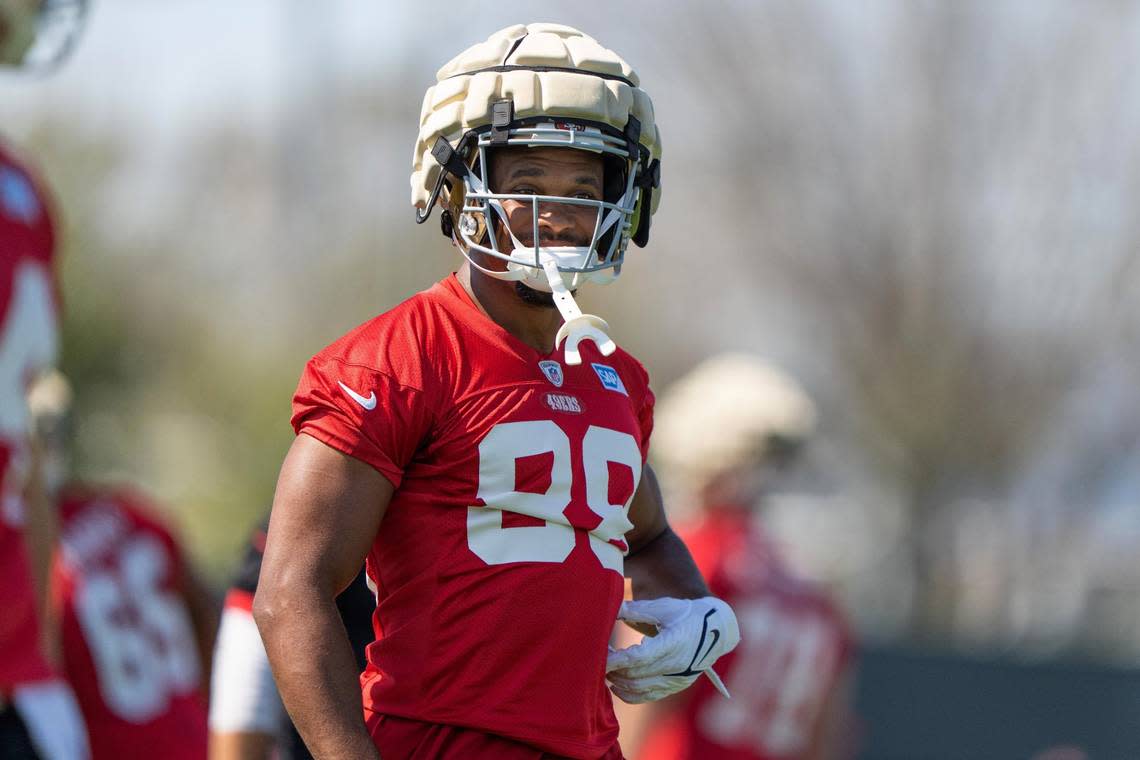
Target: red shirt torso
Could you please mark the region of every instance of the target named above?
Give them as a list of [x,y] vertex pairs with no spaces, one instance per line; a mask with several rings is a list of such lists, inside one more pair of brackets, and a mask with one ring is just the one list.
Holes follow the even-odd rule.
[[41,652],[34,589],[23,535],[24,515],[23,491],[28,464],[28,415],[25,397],[29,381],[54,361],[57,348],[58,298],[53,271],[54,237],[48,201],[27,170],[0,143],[0,611],[0,695],[18,684],[45,679],[52,674]]
[[73,490],[61,499],[61,549],[54,568],[53,590],[60,617],[65,674],[72,684],[87,724],[93,758],[161,757],[182,760],[202,760],[206,755],[207,740],[206,709],[197,643],[185,599],[185,566],[176,542],[141,499],[132,493]]
[[643,367],[622,351],[604,358],[587,342],[581,366],[567,367],[560,349],[542,356],[485,317],[453,276],[346,335],[308,363],[294,401],[294,428],[374,466],[397,487],[366,562],[379,601],[373,621],[377,639],[368,649],[368,666],[362,677],[365,711],[473,728],[525,742],[546,751],[575,758],[597,758],[613,748],[618,730],[604,676],[607,643],[623,593],[624,534],[631,526],[625,516],[641,474],[652,424],[653,399]]
[[794,760],[803,756],[820,716],[822,706],[852,656],[852,645],[846,621],[824,591],[787,573],[749,514],[713,511],[693,525],[678,528],[714,594],[732,605],[741,626],[741,645],[717,661],[716,667],[733,698],[725,701],[704,678],[677,697],[680,708],[651,727],[638,757],[642,760]]

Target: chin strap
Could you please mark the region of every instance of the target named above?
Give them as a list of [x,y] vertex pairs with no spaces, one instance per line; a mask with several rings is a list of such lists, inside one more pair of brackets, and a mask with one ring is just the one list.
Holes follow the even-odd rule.
[[616,343],[606,334],[610,326],[602,319],[594,315],[583,314],[563,280],[556,261],[548,259],[543,262],[543,269],[552,290],[554,302],[565,321],[556,334],[555,343],[556,347],[565,339],[566,343],[564,354],[567,365],[580,365],[582,360],[577,346],[584,340],[592,340],[605,357],[616,351]]

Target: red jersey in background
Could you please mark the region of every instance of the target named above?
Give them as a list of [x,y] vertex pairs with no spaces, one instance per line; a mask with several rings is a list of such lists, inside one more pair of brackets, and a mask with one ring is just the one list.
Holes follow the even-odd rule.
[[586,343],[581,366],[566,366],[561,349],[542,355],[487,318],[453,276],[347,334],[308,362],[294,400],[294,428],[373,466],[397,487],[367,560],[367,572],[378,593],[373,622],[377,641],[367,648],[368,667],[362,677],[366,715],[376,713],[480,730],[572,758],[597,758],[614,751],[618,729],[604,675],[607,645],[623,592],[624,535],[631,526],[626,515],[642,471],[652,424],[653,399],[643,367],[622,350],[606,358]]
[[53,271],[54,235],[49,206],[42,190],[23,166],[0,143],[0,611],[0,694],[9,693],[15,685],[47,679],[52,675],[41,649],[35,590],[23,535],[25,512],[23,494],[29,466],[27,388],[34,376],[54,363],[58,344],[58,299]]
[[61,498],[60,550],[54,570],[53,589],[60,616],[65,673],[72,684],[88,726],[92,757],[114,760],[130,757],[159,757],[180,760],[201,760],[206,757],[207,739],[206,708],[198,650],[185,598],[185,567],[179,546],[136,494],[72,489]]
[[822,714],[825,701],[852,658],[852,641],[846,621],[823,590],[789,574],[757,527],[755,518],[747,513],[713,509],[695,524],[678,529],[707,581],[712,594],[728,602],[736,612],[741,628],[741,646],[717,661],[716,668],[733,697],[727,701],[703,678],[674,698],[682,704],[650,727],[638,758],[642,760],[795,760],[806,752]]

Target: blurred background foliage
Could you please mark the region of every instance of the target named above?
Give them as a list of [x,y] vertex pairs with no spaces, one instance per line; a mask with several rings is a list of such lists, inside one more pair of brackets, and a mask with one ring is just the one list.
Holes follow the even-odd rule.
[[207,575],[221,585],[252,525],[270,503],[277,469],[290,440],[289,400],[304,361],[334,337],[442,277],[460,261],[435,224],[414,225],[406,186],[421,97],[438,67],[464,47],[517,20],[555,20],[581,27],[632,62],[655,101],[665,145],[663,201],[648,250],[632,250],[621,281],[586,294],[587,306],[613,324],[617,340],[645,362],[658,390],[706,355],[731,348],[761,352],[797,374],[821,405],[823,426],[804,471],[767,506],[768,526],[802,570],[833,585],[867,640],[904,640],[1032,658],[1070,656],[1133,664],[1140,658],[1140,569],[1132,559],[1140,531],[1140,388],[1138,243],[1140,6],[1135,3],[816,1],[575,3],[533,11],[457,2],[438,12],[353,1],[231,4],[167,0],[168,22],[143,0],[102,0],[78,58],[52,82],[0,81],[0,120],[7,135],[36,158],[63,208],[66,329],[63,366],[79,388],[78,468],[85,477],[133,481],[149,489],[174,517]]

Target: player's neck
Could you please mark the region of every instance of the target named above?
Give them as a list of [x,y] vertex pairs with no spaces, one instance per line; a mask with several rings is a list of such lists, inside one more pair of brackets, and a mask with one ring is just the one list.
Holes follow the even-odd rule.
[[522,301],[516,292],[514,282],[501,280],[476,271],[465,261],[457,273],[458,280],[482,311],[494,322],[521,341],[542,354],[549,353],[554,347],[556,334],[562,323],[562,318],[557,309],[531,305]]

